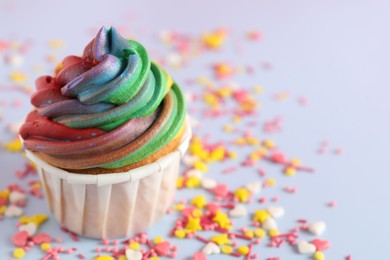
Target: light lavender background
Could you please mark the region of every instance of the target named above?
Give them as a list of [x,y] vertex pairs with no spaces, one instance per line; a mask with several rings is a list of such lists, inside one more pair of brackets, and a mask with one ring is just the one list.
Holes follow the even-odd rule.
[[[46,43],[49,39],[57,38],[62,39],[68,44],[64,51],[57,52],[59,57],[71,53],[78,54],[90,38],[86,30],[104,25],[127,25],[140,35],[146,46],[153,46],[150,35],[163,29],[171,29],[192,33],[199,33],[221,26],[225,26],[235,32],[253,28],[261,30],[265,37],[261,44],[247,47],[242,54],[227,51],[199,57],[190,68],[171,72],[178,83],[196,75],[208,73],[205,67],[216,59],[233,60],[238,63],[247,64],[269,60],[275,67],[271,72],[257,74],[252,78],[240,78],[236,80],[244,85],[262,84],[267,92],[262,97],[261,121],[281,114],[284,119],[284,128],[282,133],[270,136],[289,154],[298,156],[317,170],[315,175],[300,174],[294,178],[284,178],[277,167],[270,165],[263,166],[278,180],[278,188],[266,190],[263,195],[269,197],[277,194],[281,200],[279,204],[286,208],[287,214],[279,223],[281,229],[291,227],[295,219],[325,220],[329,228],[323,237],[331,241],[331,249],[325,252],[327,259],[343,259],[350,253],[354,259],[386,259],[390,229],[389,201],[390,197],[389,180],[390,124],[388,115],[390,111],[389,93],[390,45],[390,5],[388,1],[334,1],[281,0],[269,1],[129,1],[114,1],[103,3],[92,1],[0,1],[0,39],[34,39],[34,50],[24,66],[30,68],[48,54]],[[20,155],[13,155],[0,150],[0,188],[17,181],[12,174],[24,162]],[[98,245],[96,241],[83,239],[81,243],[74,244],[61,233],[52,218],[41,230],[65,238],[64,247],[75,246],[90,259],[94,254],[92,250]],[[12,248],[10,238],[15,232],[15,220],[0,221],[0,259],[8,259]],[[227,176],[218,173],[223,165],[216,164],[211,167],[212,176],[227,182],[234,187],[257,178],[256,174],[249,170]],[[263,259],[272,256],[279,256],[283,259],[309,259],[292,251],[290,247],[275,250],[260,245],[257,249]],[[2,126],[14,121],[20,121],[30,108],[25,102],[21,108],[16,110],[9,106],[4,108]],[[179,245],[179,260],[190,255],[201,248],[201,243],[171,239],[173,243]],[[343,147],[344,153],[339,156],[330,153],[320,156],[315,151],[323,139],[329,140],[332,148]],[[152,235],[166,235],[174,220],[172,215],[166,217],[148,232]],[[49,212],[44,202],[32,198],[28,203],[27,214]],[[275,102],[272,98],[273,93],[288,90],[293,97],[285,102]],[[12,100],[18,98],[27,99],[23,94],[0,92],[0,100]],[[300,191],[295,195],[287,195],[279,190],[285,185],[296,185]],[[9,68],[0,63],[0,84],[6,84]],[[296,99],[300,94],[309,97],[309,105],[304,108],[298,105]],[[206,126],[209,131],[217,133],[223,125],[223,120]],[[26,259],[38,259],[42,254],[35,248]],[[9,140],[11,135],[1,128],[0,142]],[[179,192],[180,197],[192,198],[198,191]],[[324,205],[331,200],[337,201],[337,207],[330,209]],[[224,259],[226,256],[212,256],[211,259]],[[243,183],[237,183],[237,174]],[[251,209],[262,207],[252,204]]]

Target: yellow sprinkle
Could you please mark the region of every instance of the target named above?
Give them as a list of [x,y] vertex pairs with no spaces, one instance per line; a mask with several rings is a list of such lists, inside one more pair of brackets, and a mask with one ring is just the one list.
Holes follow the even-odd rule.
[[6,190],[0,190],[0,198],[4,198],[2,199],[8,200],[10,192],[8,189],[4,189]]
[[41,249],[42,251],[46,251],[51,248],[51,244],[49,243],[42,243],[41,245]]
[[0,215],[6,214],[5,213],[7,209],[7,206],[0,206]]
[[268,139],[269,140],[265,140],[263,143],[263,144],[265,147],[271,149],[269,148],[274,148],[275,146],[274,142],[273,141]]
[[217,223],[222,228],[230,229],[228,228],[232,227],[230,225],[230,221],[226,213],[224,213],[218,210],[217,212],[216,210],[216,215],[214,216],[212,220]]
[[267,149],[263,147],[259,148],[256,152],[262,157],[266,155],[267,153]]
[[138,250],[140,248],[140,244],[137,242],[131,242],[128,247],[133,250]]
[[202,228],[200,224],[200,218],[194,218],[190,216],[188,218],[188,222],[185,227],[186,229],[187,230],[191,232],[195,232],[199,230],[202,230]]
[[99,256],[95,258],[93,259],[95,260],[114,260],[114,258],[110,256]]
[[233,122],[236,123],[240,122],[241,121],[241,117],[237,115],[234,115],[232,119]]
[[244,138],[239,138],[236,140],[236,144],[239,145],[243,145],[247,144],[246,141],[246,139]]
[[254,233],[257,238],[264,238],[266,235],[266,231],[264,229],[258,228],[257,230],[256,228]]
[[173,208],[174,210],[179,211],[183,210],[185,207],[183,204],[180,203],[173,206]]
[[276,236],[280,234],[279,230],[275,229],[270,229],[272,230],[268,230],[270,231],[268,232],[271,237]]
[[325,260],[325,255],[320,251],[316,251],[318,252],[315,252],[314,257],[313,255],[314,260]]
[[159,260],[160,258],[156,256],[148,258],[148,260]]
[[182,188],[183,186],[184,181],[183,177],[178,177],[177,181],[176,182],[176,187],[178,188]]
[[13,256],[18,259],[21,258],[23,258],[25,255],[25,250],[22,248],[15,248],[13,252]]
[[291,160],[290,163],[291,165],[296,167],[301,165],[301,160],[299,158],[295,158]]
[[63,63],[62,62],[58,64],[55,69],[55,74],[57,75],[64,67]]
[[240,188],[235,191],[235,197],[241,202],[247,202],[251,194],[250,193],[247,189],[243,188]]
[[213,242],[214,242],[219,245],[231,244],[229,243],[231,243],[228,237],[228,234],[220,234],[222,235],[217,235],[213,236],[210,240]]
[[16,83],[24,83],[27,79],[27,75],[24,74],[20,72],[12,72],[10,75],[11,82],[12,81]]
[[246,139],[246,140],[248,144],[256,146],[260,144],[260,141],[257,139],[253,137],[249,137],[247,138]]
[[198,161],[194,163],[194,168],[199,170],[205,172],[209,169],[208,168],[206,164],[200,161]]
[[251,238],[255,237],[254,236],[254,231],[252,230],[247,230],[244,232],[245,236],[247,236]]
[[233,159],[237,158],[237,153],[235,152],[229,152],[229,158]]
[[197,217],[197,218],[202,217],[203,214],[201,210],[197,209],[194,209],[192,212],[192,216]]
[[274,178],[270,178],[265,181],[266,185],[271,186],[271,187],[276,185],[276,180]]
[[[117,260],[128,260],[126,256],[124,255],[120,255]],[[149,259],[150,259],[150,258],[149,257]]]
[[219,95],[223,97],[227,97],[232,95],[233,91],[231,88],[227,87],[222,87],[224,88],[221,88],[218,92]]
[[285,175],[289,176],[293,176],[297,173],[296,172],[295,168],[291,167],[286,167],[284,170]]
[[201,183],[199,178],[195,177],[189,177],[186,182],[185,185],[188,188],[195,188],[200,187]]
[[211,81],[211,80],[204,76],[200,76],[199,78],[198,76],[197,83],[205,87],[206,87],[214,84]]
[[244,255],[244,256],[248,254],[249,250],[250,249],[246,246],[240,246],[237,250],[240,254]]
[[204,195],[201,195],[194,197],[191,202],[193,205],[199,208],[203,208],[203,207],[208,204],[207,203]]
[[208,47],[212,49],[219,49],[222,45],[225,39],[225,33],[223,32],[217,32],[213,33],[207,33],[203,35],[202,39],[204,44]]
[[230,246],[223,246],[221,249],[222,253],[227,254],[231,254],[233,252],[233,248]]
[[234,128],[230,125],[225,125],[223,128],[223,130],[227,132],[231,132],[233,129]]
[[174,235],[178,238],[185,238],[186,234],[187,233],[183,230],[176,230],[174,233]]
[[3,145],[4,149],[10,152],[20,152],[22,150],[23,146],[19,139],[16,139]]
[[263,210],[265,209],[261,210],[256,210],[253,220],[254,221],[258,222],[263,223],[270,217],[270,215],[267,210]]
[[65,42],[61,40],[55,39],[51,40],[49,40],[48,44],[50,48],[57,49],[61,49],[65,47]]
[[24,216],[20,217],[19,222],[22,224],[35,223],[37,226],[38,227],[49,218],[48,217],[46,214],[37,214],[30,217]]
[[204,102],[213,108],[217,108],[220,104],[219,103],[219,99],[214,94],[210,93],[206,93],[203,98]]
[[256,94],[260,94],[264,92],[264,88],[263,87],[258,85],[259,86],[255,86],[253,89],[253,90]]
[[158,243],[164,242],[164,241],[163,237],[159,236],[157,237],[155,237],[153,241],[154,241],[155,244],[160,244]]
[[250,154],[249,158],[254,160],[258,160],[260,158],[260,154],[255,152],[254,152]]
[[225,153],[225,149],[222,147],[217,147],[216,149],[211,152],[210,156],[209,161],[219,161],[224,159]]
[[32,189],[41,189],[42,187],[40,183],[34,183],[36,184],[32,185]]

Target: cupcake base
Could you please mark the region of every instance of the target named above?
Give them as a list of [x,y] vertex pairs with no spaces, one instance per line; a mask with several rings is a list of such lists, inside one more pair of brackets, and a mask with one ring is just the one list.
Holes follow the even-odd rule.
[[191,129],[187,120],[184,134],[177,149],[153,163],[124,172],[101,174],[87,174],[73,173],[50,165],[30,151],[26,151],[27,157],[36,164],[50,210],[60,224],[76,234],[87,237],[99,239],[109,239],[128,236],[133,233],[147,229],[165,214],[174,196],[181,155],[187,150],[191,134]]

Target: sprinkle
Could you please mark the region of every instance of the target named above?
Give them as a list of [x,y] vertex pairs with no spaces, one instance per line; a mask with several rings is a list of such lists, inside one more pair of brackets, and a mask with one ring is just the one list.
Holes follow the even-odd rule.
[[27,75],[21,72],[12,72],[10,75],[10,80],[15,83],[25,83],[27,80]]
[[191,201],[192,205],[193,205],[199,208],[203,208],[207,203],[205,199],[205,196],[204,195],[200,195],[198,196],[197,196]]
[[244,256],[248,254],[249,250],[250,249],[246,246],[240,246],[237,250],[240,254]]
[[202,230],[202,228],[200,224],[200,219],[198,218],[193,218],[190,216],[189,215],[187,226],[186,224],[186,229],[192,232],[194,232],[198,230]]
[[128,247],[133,250],[138,250],[140,248],[140,244],[137,242],[134,242],[130,243]]
[[51,244],[49,243],[42,243],[41,245],[41,249],[42,251],[46,251],[50,249],[51,248]]
[[219,29],[214,32],[210,33],[205,33],[202,38],[203,40],[204,45],[210,49],[217,49],[221,48],[223,44],[226,37],[226,31],[222,29]]
[[250,196],[250,194],[248,190],[244,188],[240,188],[235,191],[235,197],[241,202],[248,202],[248,200]]
[[254,221],[258,222],[263,223],[269,218],[270,218],[270,215],[267,210],[256,210],[255,214],[253,218],[253,222]]
[[108,256],[102,255],[104,256],[99,256],[93,259],[96,260],[114,260],[114,258],[110,256]]
[[222,234],[220,235],[216,235],[211,238],[211,241],[214,242],[219,245],[223,245],[230,244],[231,242],[228,237],[228,234]]
[[266,231],[264,229],[258,228],[256,230],[255,228],[254,234],[257,238],[261,238],[260,239],[265,237],[266,235]]
[[315,252],[313,257],[314,259],[315,260],[325,260],[325,257],[323,253],[319,251],[318,251],[316,252]]
[[185,238],[186,234],[187,233],[183,230],[176,230],[174,233],[174,235],[178,238]]
[[13,252],[13,256],[18,259],[21,258],[23,258],[25,255],[25,250],[22,248],[15,248]]

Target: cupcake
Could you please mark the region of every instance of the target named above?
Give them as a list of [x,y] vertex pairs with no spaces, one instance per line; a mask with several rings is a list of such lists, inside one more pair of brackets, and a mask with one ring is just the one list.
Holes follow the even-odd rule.
[[28,158],[35,163],[42,181],[49,207],[59,223],[71,231],[83,236],[95,238],[109,238],[122,237],[147,228],[164,215],[174,194],[179,165],[180,157],[186,151],[191,134],[191,130],[186,117],[184,97],[180,89],[167,72],[158,65],[150,61],[148,54],[144,47],[136,41],[124,39],[114,28],[102,28],[95,37],[85,48],[82,56],[66,56],[56,69],[54,76],[42,76],[36,80],[36,91],[30,99],[35,109],[29,113],[19,132]]

